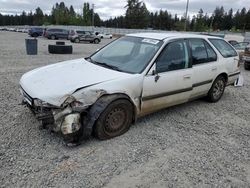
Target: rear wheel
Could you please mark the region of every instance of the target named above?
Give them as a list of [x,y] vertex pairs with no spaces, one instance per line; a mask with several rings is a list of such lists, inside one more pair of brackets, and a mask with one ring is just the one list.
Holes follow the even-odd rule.
[[56,38],[53,34],[50,38],[53,40],[57,39]]
[[250,63],[248,61],[248,65],[245,61],[244,63],[244,66],[245,70],[250,70]]
[[207,97],[208,101],[212,102],[216,102],[219,101],[223,94],[225,89],[226,83],[226,81],[224,77],[222,76],[220,76],[216,78],[213,84],[208,93]]
[[98,39],[94,39],[93,43],[94,42],[96,44],[100,43],[99,42],[99,40]]
[[102,112],[95,125],[95,127],[94,132],[96,137],[102,140],[109,139],[123,134],[129,130],[132,121],[133,111],[133,107],[131,103],[127,100],[123,99],[120,99],[115,101],[108,105],[106,109]]

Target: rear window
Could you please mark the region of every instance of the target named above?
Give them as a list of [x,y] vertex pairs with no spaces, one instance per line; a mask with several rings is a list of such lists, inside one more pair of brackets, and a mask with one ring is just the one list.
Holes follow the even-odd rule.
[[189,39],[190,43],[191,50],[192,52],[192,63],[193,65],[205,63],[212,62],[217,60],[217,56],[213,49],[212,48],[205,40],[196,38],[192,38],[194,39]]
[[237,53],[232,46],[227,43],[226,41],[219,39],[214,39],[210,38],[209,40],[221,54],[222,56],[226,58],[228,57],[232,57],[237,56]]

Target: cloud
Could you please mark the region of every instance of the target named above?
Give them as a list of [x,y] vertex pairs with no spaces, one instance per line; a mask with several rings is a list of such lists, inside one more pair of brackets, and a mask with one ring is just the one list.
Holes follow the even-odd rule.
[[[16,14],[20,14],[23,10],[28,12],[29,11],[34,11],[38,6],[46,13],[50,13],[50,12],[54,4],[61,1],[51,0],[0,0],[0,13]],[[199,0],[190,0],[189,9],[189,14],[197,14],[197,13],[201,7],[205,13],[212,13],[217,6],[223,6],[225,10],[229,10],[231,7],[236,13],[237,9],[241,9],[244,7],[248,8],[249,4],[249,0],[209,0],[205,1]],[[99,14],[102,19],[106,19],[117,16],[124,15],[125,13],[126,0],[85,0],[91,4],[95,3],[95,11]],[[173,14],[177,13],[179,15],[183,15],[185,11],[186,0],[144,0],[148,9],[153,12],[161,10],[167,10]],[[80,0],[63,0],[67,7],[68,6],[73,5],[74,9],[80,14],[83,7],[84,1]]]

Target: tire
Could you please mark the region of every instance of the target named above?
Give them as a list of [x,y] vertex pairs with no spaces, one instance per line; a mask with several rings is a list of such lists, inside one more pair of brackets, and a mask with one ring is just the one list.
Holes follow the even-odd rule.
[[76,43],[80,43],[80,39],[78,38],[77,38],[73,41]]
[[210,89],[208,93],[207,98],[209,102],[215,102],[219,101],[223,94],[226,86],[226,81],[224,77],[222,76],[218,76],[213,83],[211,88]]
[[100,41],[98,39],[94,39],[93,43],[94,42],[96,44],[98,44]]
[[55,40],[56,38],[56,36],[55,35],[51,35],[50,38],[50,39]]
[[109,104],[106,109],[102,112],[100,116],[96,122],[94,129],[94,134],[98,139],[103,140],[109,139],[123,134],[128,131],[132,122],[133,113],[133,107],[131,103],[128,100],[124,99],[119,99]]
[[33,33],[32,36],[32,37],[36,37],[35,38],[39,36],[37,33]]
[[70,45],[49,45],[48,48],[49,53],[54,54],[72,54],[73,50],[72,46]]
[[245,61],[244,63],[244,66],[245,70],[250,70],[250,63],[248,61],[248,65]]

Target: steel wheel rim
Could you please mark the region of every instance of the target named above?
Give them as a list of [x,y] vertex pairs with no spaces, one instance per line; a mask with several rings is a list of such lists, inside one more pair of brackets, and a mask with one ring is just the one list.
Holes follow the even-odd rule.
[[224,88],[224,84],[223,80],[218,80],[215,84],[214,86],[213,93],[214,98],[217,99],[223,94]]
[[105,119],[104,126],[104,130],[106,134],[111,135],[115,134],[123,129],[126,122],[127,115],[126,111],[122,108],[118,107],[111,110],[108,114]]

